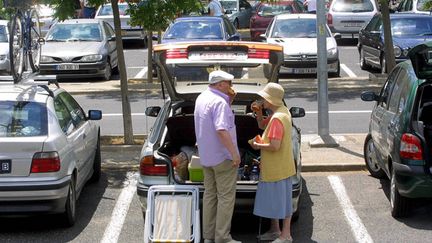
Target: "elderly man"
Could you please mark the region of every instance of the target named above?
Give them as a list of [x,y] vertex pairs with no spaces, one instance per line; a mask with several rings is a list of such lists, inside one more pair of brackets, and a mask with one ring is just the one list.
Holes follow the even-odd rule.
[[203,220],[203,237],[206,243],[214,243],[239,242],[232,239],[230,234],[231,222],[235,202],[237,170],[240,163],[240,157],[237,145],[236,128],[234,121],[234,115],[231,109],[230,105],[235,95],[231,87],[234,76],[221,70],[217,70],[209,73],[209,87],[199,95],[196,101],[194,114],[195,120],[195,131],[201,163],[203,167],[204,175]]

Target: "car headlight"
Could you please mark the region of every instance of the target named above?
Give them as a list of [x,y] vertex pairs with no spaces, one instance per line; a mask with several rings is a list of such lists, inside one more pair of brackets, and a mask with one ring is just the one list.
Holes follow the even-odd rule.
[[394,46],[394,53],[395,57],[400,57],[402,55],[402,51],[400,47],[396,46]]
[[47,56],[41,56],[40,61],[42,63],[56,62],[56,61],[53,57]]
[[79,60],[77,61],[82,62],[92,62],[101,61],[103,57],[103,55],[99,54],[93,54],[95,55],[90,55],[84,56]]
[[331,57],[335,56],[337,53],[338,52],[337,47],[332,47],[334,48],[331,48],[327,50],[327,54],[328,58]]

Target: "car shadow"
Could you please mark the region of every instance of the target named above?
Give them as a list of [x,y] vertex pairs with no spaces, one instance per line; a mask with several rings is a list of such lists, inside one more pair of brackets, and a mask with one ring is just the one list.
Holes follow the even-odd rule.
[[[407,215],[401,218],[397,218],[396,220],[410,227],[417,229],[428,230],[432,230],[432,224],[429,222],[432,217],[432,199],[426,198],[420,198],[418,199],[409,199]],[[390,215],[390,180],[386,179],[380,179],[380,183],[384,193],[388,200],[388,209]]]
[[[102,200],[109,180],[107,174],[102,173],[99,182],[95,183],[88,183],[84,187],[78,200],[76,206],[76,221],[74,227],[68,227],[61,223],[62,220],[59,214],[49,214],[25,215],[18,216],[14,215],[1,217],[2,227],[0,234],[0,238],[7,239],[13,235],[13,239],[19,243],[20,233],[25,240],[28,234],[34,234],[34,241],[47,241],[51,234],[52,239],[49,241],[60,242],[71,242],[83,232],[91,221],[101,200]],[[10,234],[11,236],[6,236],[3,234]]]
[[294,242],[317,242],[312,240],[314,225],[314,218],[312,209],[314,205],[314,203],[311,196],[318,196],[320,195],[309,193],[307,185],[307,181],[302,177],[303,182],[302,185],[302,193],[300,197],[300,201],[299,208],[300,212],[298,220],[291,225],[291,229],[292,235]]

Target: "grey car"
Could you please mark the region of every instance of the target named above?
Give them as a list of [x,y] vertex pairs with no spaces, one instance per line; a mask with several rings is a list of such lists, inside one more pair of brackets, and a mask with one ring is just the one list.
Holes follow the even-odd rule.
[[253,9],[251,5],[248,1],[244,0],[220,0],[220,2],[225,10],[226,11],[225,13],[228,18],[234,25],[237,29],[244,28],[249,28],[250,23],[250,19],[252,15],[252,9]]
[[90,110],[87,114],[70,94],[61,88],[51,88],[46,85],[26,84],[14,85],[0,82],[0,211],[1,215],[13,214],[54,213],[61,214],[61,218],[67,226],[74,225],[76,218],[76,206],[79,194],[88,180],[98,181],[101,173],[100,129],[95,120],[101,119],[103,113],[98,110]]
[[42,74],[57,75],[58,78],[102,78],[109,81],[114,70],[115,72],[118,66],[117,50],[114,31],[110,25],[105,21],[94,19],[70,19],[62,22],[58,22],[52,26],[45,38],[45,42],[41,49],[40,72]]

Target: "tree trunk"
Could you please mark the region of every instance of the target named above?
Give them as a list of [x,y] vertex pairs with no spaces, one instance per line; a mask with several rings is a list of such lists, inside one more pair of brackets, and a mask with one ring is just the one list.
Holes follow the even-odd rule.
[[380,0],[381,9],[383,25],[384,35],[384,51],[385,55],[386,71],[387,73],[391,71],[395,66],[396,65],[394,53],[393,42],[391,32],[390,14],[387,0]]
[[118,62],[120,77],[121,88],[122,104],[123,117],[124,137],[124,144],[134,144],[133,133],[130,104],[128,94],[127,74],[126,69],[123,47],[121,29],[119,13],[118,4],[118,0],[111,0],[114,18],[114,26],[116,37],[116,44],[117,48]]
[[153,48],[152,31],[148,31],[147,35],[148,43],[148,50],[147,61],[148,65],[147,80],[148,83],[152,83],[153,79],[153,61],[152,56]]

